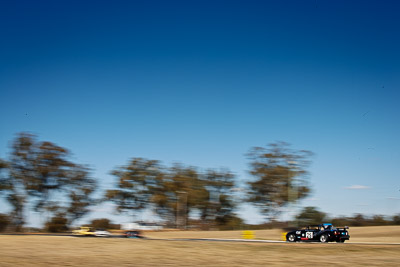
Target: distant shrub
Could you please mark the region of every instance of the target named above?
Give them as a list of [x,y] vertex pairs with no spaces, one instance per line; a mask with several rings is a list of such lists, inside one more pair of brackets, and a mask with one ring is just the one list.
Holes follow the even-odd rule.
[[50,220],[50,221],[45,224],[45,230],[49,232],[56,233],[68,231],[68,229],[67,225],[68,221],[63,214],[59,214],[55,216]]
[[386,221],[384,217],[381,215],[376,215],[372,217],[371,221],[371,225],[375,226],[386,225],[390,223],[391,222]]
[[106,218],[102,218],[100,219],[96,219],[92,220],[90,226],[96,229],[119,229],[120,227],[120,225],[118,224],[112,224],[110,220]]
[[297,222],[299,226],[316,225],[324,222],[326,218],[326,214],[324,212],[320,212],[316,207],[305,207],[301,212],[301,213],[296,216]]
[[241,229],[241,228],[244,223],[244,221],[239,217],[235,215],[224,215],[226,216],[221,216],[216,218],[217,228],[220,230],[236,230]]
[[2,231],[6,230],[7,226],[10,224],[10,220],[9,216],[8,216],[4,214],[0,214],[0,232],[4,232]]
[[400,214],[398,215],[393,216],[393,217],[392,221],[394,225],[400,225]]
[[101,219],[97,219],[93,220],[92,219],[91,226],[97,229],[101,228],[102,229],[109,229],[110,225],[110,220],[105,218]]
[[331,220],[331,222],[333,225],[338,227],[343,226],[352,226],[352,224],[350,220],[351,219],[349,219],[345,217],[337,217],[339,218],[335,218]]

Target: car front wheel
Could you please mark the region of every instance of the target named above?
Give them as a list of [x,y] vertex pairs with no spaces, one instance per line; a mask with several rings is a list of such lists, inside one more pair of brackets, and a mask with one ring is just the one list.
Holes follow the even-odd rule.
[[287,240],[290,242],[295,242],[295,235],[294,234],[290,234],[289,236],[288,234]]
[[321,243],[325,243],[328,242],[328,236],[325,234],[324,234],[320,236],[320,241]]

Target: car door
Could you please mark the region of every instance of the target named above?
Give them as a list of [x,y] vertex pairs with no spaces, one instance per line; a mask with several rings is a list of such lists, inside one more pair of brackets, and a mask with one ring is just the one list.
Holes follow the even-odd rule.
[[305,241],[310,240],[312,240],[314,235],[313,230],[308,227],[305,229],[301,230],[301,240]]
[[313,240],[315,237],[315,230],[313,229],[307,229],[305,232],[305,236],[306,240]]
[[313,241],[318,240],[318,235],[320,231],[318,227],[317,226],[313,226],[308,228],[305,234],[306,240]]

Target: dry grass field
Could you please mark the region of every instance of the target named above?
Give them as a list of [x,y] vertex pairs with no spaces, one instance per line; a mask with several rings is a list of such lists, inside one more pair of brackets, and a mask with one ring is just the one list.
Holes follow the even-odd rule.
[[[348,243],[342,244],[297,243],[293,244],[285,243],[259,243],[192,241],[147,240],[114,238],[86,238],[55,236],[0,236],[0,266],[200,266],[283,266],[287,265],[306,266],[313,264],[319,266],[400,266],[400,245],[361,245]],[[188,237],[201,238],[213,237],[218,238],[240,238],[240,232],[159,232],[146,235],[161,238],[173,237],[180,238]],[[386,235],[387,240],[399,240],[400,232],[400,227],[377,227],[373,228],[353,228],[352,235],[364,234],[366,241],[371,242],[376,235]],[[279,239],[279,231],[272,230],[256,231],[257,238],[274,239]]]

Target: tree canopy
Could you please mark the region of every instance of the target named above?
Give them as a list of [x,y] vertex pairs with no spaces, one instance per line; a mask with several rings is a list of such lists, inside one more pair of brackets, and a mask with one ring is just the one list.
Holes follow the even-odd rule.
[[249,189],[248,194],[248,201],[258,206],[264,215],[272,219],[280,212],[282,207],[295,202],[308,196],[310,189],[307,179],[308,172],[307,168],[310,162],[309,158],[312,154],[310,151],[289,149],[289,143],[280,142],[270,144],[266,147],[253,147],[248,154],[250,161],[250,173],[255,179],[248,182]]
[[206,223],[214,223],[218,218],[229,215],[233,212],[235,205],[229,192],[234,185],[234,175],[228,171],[209,170],[206,172],[200,172],[197,168],[185,166],[181,164],[176,164],[170,167],[162,166],[159,161],[143,159],[144,158],[133,158],[128,165],[116,168],[112,173],[117,179],[116,188],[106,192],[106,199],[114,202],[119,212],[130,211],[132,215],[139,211],[149,208],[172,225],[183,227],[187,224],[189,215],[193,211],[197,211],[201,218]]
[[24,208],[28,205],[38,212],[45,212],[49,215],[65,216],[68,220],[68,224],[80,218],[88,212],[88,207],[95,203],[92,194],[96,188],[96,181],[90,177],[88,168],[84,166],[74,163],[69,160],[70,152],[66,149],[47,141],[38,141],[35,135],[27,133],[20,133],[14,141],[12,145],[12,149],[10,159],[6,165],[2,163],[7,169],[7,173],[6,177],[2,177],[6,186],[2,186],[3,190],[7,190],[7,198],[13,209],[11,215],[14,225],[16,225],[17,230],[21,228],[24,222]]
[[296,216],[297,224],[302,227],[309,225],[315,225],[320,224],[325,222],[323,221],[327,218],[325,213],[323,212],[317,211],[319,210],[315,207],[306,207]]

